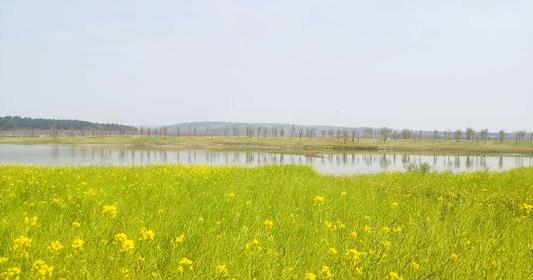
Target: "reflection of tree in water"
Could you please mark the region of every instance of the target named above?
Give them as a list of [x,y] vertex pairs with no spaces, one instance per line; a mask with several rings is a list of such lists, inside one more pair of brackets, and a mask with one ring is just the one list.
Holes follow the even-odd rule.
[[241,153],[239,152],[233,152],[232,155],[232,162],[236,164],[240,164],[241,160]]
[[470,156],[467,156],[466,159],[465,163],[465,167],[468,169],[471,169],[472,165],[473,167],[473,162]]
[[479,158],[479,166],[483,169],[487,169],[487,158],[485,156],[481,156],[477,158]]
[[245,160],[246,164],[248,164],[249,165],[253,163],[254,159],[254,155],[252,153],[248,152],[246,152],[245,156]]
[[122,149],[119,149],[118,152],[118,157],[121,163],[124,163],[126,158],[126,150]]
[[408,165],[409,163],[410,165],[410,156],[406,154],[403,154],[401,157],[401,161],[404,166]]
[[461,165],[461,161],[459,156],[455,156],[454,161],[454,165],[456,169],[460,168]]
[[364,155],[362,156],[364,163],[365,161],[366,166],[368,167],[372,166],[373,160],[373,156],[371,155]]
[[168,158],[167,151],[163,151],[162,154],[163,162],[166,163],[168,162]]
[[[510,167],[517,166],[533,165],[533,157],[484,156],[470,155],[423,155],[384,153],[326,153],[317,158],[311,156],[256,152],[187,150],[160,150],[94,147],[48,146],[50,147],[39,147],[39,154],[26,156],[25,160],[36,160],[53,164],[67,164],[71,163],[88,164],[130,164],[177,163],[200,164],[254,165],[273,164],[300,164],[313,165],[317,167],[338,172],[362,172],[395,169],[400,169],[411,163],[419,164],[425,162],[432,164],[432,169],[458,171],[484,169],[490,168],[500,170]],[[37,157],[42,155],[43,148],[45,152],[44,158]]]
[[383,169],[387,169],[389,165],[389,161],[386,154],[383,154],[380,159],[379,162],[381,168]]

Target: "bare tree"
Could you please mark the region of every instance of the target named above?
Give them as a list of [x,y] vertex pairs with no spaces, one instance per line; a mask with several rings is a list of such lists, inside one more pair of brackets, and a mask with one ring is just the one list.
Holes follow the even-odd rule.
[[365,138],[370,139],[374,138],[373,137],[373,129],[371,128],[366,128],[365,131]]
[[304,130],[302,127],[300,127],[296,130],[298,130],[299,141],[301,142],[301,140]]
[[458,142],[461,140],[462,135],[462,131],[459,129],[457,129],[454,134],[455,141]]
[[519,131],[515,133],[515,142],[520,142],[524,140],[527,134],[527,132],[523,131]]
[[500,143],[503,143],[505,141],[506,135],[505,131],[504,130],[500,130],[498,134],[499,139]]
[[481,130],[480,131],[480,138],[483,142],[484,141],[488,140],[488,133],[489,135],[488,129],[483,129]]
[[383,141],[384,142],[389,138],[390,134],[390,129],[389,129],[385,127],[384,127],[380,129],[380,137]]
[[475,133],[475,131],[471,128],[467,128],[465,133],[466,139],[466,140],[470,141],[474,139]]
[[409,129],[404,129],[401,131],[401,135],[404,140],[404,141],[411,138],[412,134],[412,131]]

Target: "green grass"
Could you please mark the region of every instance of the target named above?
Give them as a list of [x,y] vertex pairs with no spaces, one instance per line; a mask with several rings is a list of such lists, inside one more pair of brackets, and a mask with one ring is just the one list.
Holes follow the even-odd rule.
[[186,137],[164,136],[86,136],[84,137],[42,138],[24,138],[0,137],[0,143],[33,144],[61,144],[84,145],[102,145],[125,146],[153,148],[191,148],[237,150],[260,150],[276,152],[313,154],[317,153],[347,151],[367,151],[371,152],[380,151],[409,152],[436,153],[476,153],[483,154],[498,153],[521,154],[533,154],[533,142],[528,140],[517,143],[510,141],[500,142],[495,140],[485,141],[464,141],[456,142],[452,140],[445,140],[439,139],[435,140],[390,140],[385,142],[375,139],[362,139],[358,140],[325,138],[308,138],[286,137],[282,138],[266,137],[253,138],[243,137]]
[[[5,165],[0,167],[0,245],[0,274],[18,267],[21,279],[36,279],[40,272],[49,277],[49,268],[53,266],[52,279],[305,279],[307,273],[313,273],[321,280],[332,274],[339,279],[532,279],[533,266],[533,168],[522,168],[500,173],[486,172],[455,175],[447,173],[396,173],[346,177],[321,176],[308,167],[290,166],[268,166],[259,168],[183,166],[108,167],[40,167]],[[76,238],[85,241],[82,251],[71,246]],[[65,247],[55,252],[48,248],[55,240]],[[118,241],[115,236],[124,232],[128,241]],[[228,273],[217,273],[217,265],[224,265]],[[358,251],[358,257],[352,259],[345,253]],[[32,240],[31,246],[25,245],[21,236]],[[184,258],[192,261],[192,271],[187,263]],[[141,231],[147,229],[144,241]],[[175,239],[183,234],[183,242]]]

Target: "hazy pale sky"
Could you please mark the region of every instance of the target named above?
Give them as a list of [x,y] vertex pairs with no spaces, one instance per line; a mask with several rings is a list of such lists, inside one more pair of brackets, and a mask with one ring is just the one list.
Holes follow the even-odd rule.
[[140,125],[153,125],[206,120],[295,123],[424,129],[479,128],[533,131],[533,0],[495,0],[325,1],[111,1],[35,1],[3,0],[0,9],[0,115],[18,115],[36,117],[69,118]]

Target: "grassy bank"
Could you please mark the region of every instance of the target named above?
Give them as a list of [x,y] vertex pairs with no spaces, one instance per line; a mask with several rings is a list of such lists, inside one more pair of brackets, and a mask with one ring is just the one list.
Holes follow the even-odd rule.
[[499,173],[482,172],[459,175],[432,173],[401,173],[346,177],[321,176],[308,167],[274,166],[260,168],[168,166],[132,167],[60,167],[0,166],[0,271],[5,277],[71,279],[316,279],[407,279],[477,279],[498,278],[529,279],[533,270],[533,168],[525,168]]
[[520,154],[533,154],[533,143],[526,141],[519,143],[512,141],[507,141],[503,143],[494,140],[486,141],[464,141],[458,142],[446,140],[391,140],[384,142],[379,140],[359,139],[361,140],[322,138],[304,138],[300,139],[295,137],[275,138],[221,137],[206,137],[138,136],[87,136],[85,137],[45,138],[14,138],[6,137],[0,138],[0,143],[35,144],[61,144],[84,145],[109,145],[154,148],[191,148],[237,150],[259,150],[277,152],[313,154],[317,153],[351,151],[367,151],[371,152],[380,151],[435,153],[475,153],[484,154],[497,153]]

